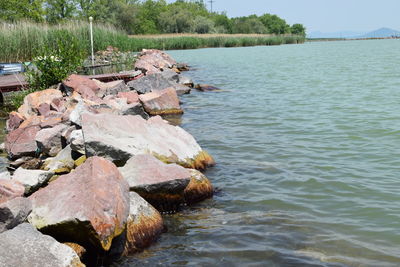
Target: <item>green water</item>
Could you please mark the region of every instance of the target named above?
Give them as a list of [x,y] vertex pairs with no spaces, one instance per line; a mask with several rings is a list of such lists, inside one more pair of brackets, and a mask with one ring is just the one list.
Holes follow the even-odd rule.
[[205,173],[220,190],[213,198],[178,214],[166,216],[167,233],[153,246],[142,253],[123,261],[122,266],[148,265],[255,266],[400,266],[400,40],[377,40],[371,41],[327,42],[267,47],[205,49],[170,52],[177,60],[190,63],[195,69],[188,73],[197,82],[213,84],[226,90],[218,93],[194,93],[183,98],[185,112],[181,125],[194,135],[201,145],[215,157],[218,165]]

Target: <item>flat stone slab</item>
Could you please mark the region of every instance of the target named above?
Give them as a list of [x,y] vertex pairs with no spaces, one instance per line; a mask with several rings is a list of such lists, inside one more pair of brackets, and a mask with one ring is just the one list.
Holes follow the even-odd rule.
[[166,163],[176,163],[184,167],[202,169],[214,164],[214,160],[207,152],[203,151],[194,138],[187,132],[180,127],[171,125],[158,116],[146,120],[138,116],[122,116],[111,114],[84,114],[82,117],[82,127],[85,143],[87,156],[91,156],[95,155],[104,157],[114,162],[119,166],[123,166],[127,160],[133,156],[143,154],[150,154]]

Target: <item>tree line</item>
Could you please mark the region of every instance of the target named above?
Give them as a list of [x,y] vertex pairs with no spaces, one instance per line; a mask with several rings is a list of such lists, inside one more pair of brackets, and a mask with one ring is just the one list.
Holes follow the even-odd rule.
[[181,0],[169,4],[164,0],[48,0],[0,0],[0,20],[15,21],[22,19],[32,20],[37,22],[60,23],[64,21],[74,19],[87,20],[91,15],[96,22],[111,24],[125,31],[129,34],[188,33],[225,33],[234,34],[238,33],[247,34],[255,33],[260,34],[292,34],[305,36],[305,27],[301,24],[288,25],[284,19],[276,15],[266,13],[260,16],[254,15],[242,17],[229,18],[225,12],[209,12],[203,0],[193,0],[189,1]]

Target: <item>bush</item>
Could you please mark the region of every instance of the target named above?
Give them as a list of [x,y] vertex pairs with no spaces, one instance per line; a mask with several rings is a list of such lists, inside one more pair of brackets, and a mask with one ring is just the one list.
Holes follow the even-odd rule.
[[45,45],[42,49],[38,49],[37,56],[32,60],[35,68],[28,71],[27,75],[30,88],[36,90],[41,90],[49,88],[51,86],[60,82],[72,73],[76,72],[78,68],[82,65],[84,59],[84,55],[81,48],[79,46],[79,40],[74,36],[65,30],[60,30],[62,31],[55,32],[55,36],[52,36],[55,43]]

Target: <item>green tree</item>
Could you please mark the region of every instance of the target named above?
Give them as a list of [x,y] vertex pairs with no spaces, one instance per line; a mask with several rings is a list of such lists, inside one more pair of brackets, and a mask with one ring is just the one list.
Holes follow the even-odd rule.
[[192,31],[196,33],[203,34],[212,32],[214,29],[214,23],[212,20],[202,16],[198,16],[193,20],[192,27]]
[[281,18],[276,15],[272,15],[267,13],[259,17],[259,18],[266,28],[268,33],[277,34],[281,34],[290,33],[290,27],[286,22],[285,20]]
[[75,1],[73,0],[47,0],[45,4],[46,10],[46,20],[52,23],[56,23],[62,20],[72,18],[77,15],[77,6]]
[[38,22],[43,21],[44,10],[43,9],[43,0],[0,0],[0,19],[8,21],[15,21],[21,19],[29,19]]
[[301,24],[293,24],[291,28],[291,33],[297,35],[305,36],[306,34],[306,28]]
[[164,33],[183,33],[191,31],[193,22],[192,15],[190,11],[181,6],[180,6],[174,8],[170,8],[166,11],[160,14],[159,21],[161,28]]

